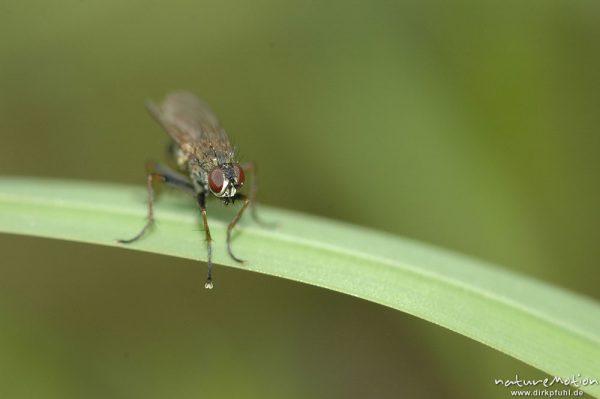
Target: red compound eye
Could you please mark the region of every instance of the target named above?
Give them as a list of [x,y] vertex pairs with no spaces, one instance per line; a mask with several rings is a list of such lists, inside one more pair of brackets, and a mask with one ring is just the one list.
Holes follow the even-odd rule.
[[236,164],[233,166],[236,177],[236,179],[238,186],[242,186],[244,184],[245,178],[245,174],[242,168],[237,164]]
[[225,178],[222,169],[215,167],[210,173],[208,178],[209,186],[212,192],[216,194],[220,194],[223,188],[224,180]]

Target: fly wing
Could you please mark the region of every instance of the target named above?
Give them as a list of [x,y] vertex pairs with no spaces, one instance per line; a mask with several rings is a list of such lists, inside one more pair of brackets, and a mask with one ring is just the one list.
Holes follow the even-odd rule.
[[145,105],[151,114],[163,127],[170,136],[179,146],[183,148],[191,146],[207,149],[215,146],[222,147],[230,147],[230,143],[227,135],[209,106],[192,94],[187,92],[175,92],[168,95],[161,105],[151,102],[149,102]]

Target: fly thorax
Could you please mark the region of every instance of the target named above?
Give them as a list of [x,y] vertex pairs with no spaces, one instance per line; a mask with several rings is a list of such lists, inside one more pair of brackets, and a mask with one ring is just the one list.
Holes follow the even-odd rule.
[[194,162],[189,162],[188,166],[190,173],[190,178],[196,192],[208,192],[208,178],[207,173],[203,170],[199,164]]

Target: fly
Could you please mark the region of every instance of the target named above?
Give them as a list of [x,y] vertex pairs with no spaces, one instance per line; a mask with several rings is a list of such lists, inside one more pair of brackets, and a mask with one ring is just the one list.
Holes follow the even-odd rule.
[[[221,199],[225,205],[238,201],[242,202],[242,206],[228,225],[227,232],[226,247],[231,258],[240,263],[245,262],[233,254],[231,247],[231,233],[244,212],[250,205],[254,219],[258,220],[255,210],[256,188],[256,168],[253,162],[242,164],[238,163],[234,149],[226,132],[213,112],[207,105],[191,93],[185,92],[175,92],[168,95],[161,106],[149,101],[145,106],[154,119],[160,124],[170,137],[169,153],[182,175],[161,164],[149,161],[146,166],[147,174],[148,206],[147,222],[138,234],[130,239],[118,240],[119,243],[128,244],[140,239],[154,223],[153,205],[155,184],[162,183],[187,192],[195,196],[197,204],[201,211],[208,257],[208,270],[205,288],[213,289],[212,272],[212,257],[211,236],[207,220],[206,199],[211,194]],[[246,172],[251,175],[250,191],[248,196],[239,192],[246,180]]]

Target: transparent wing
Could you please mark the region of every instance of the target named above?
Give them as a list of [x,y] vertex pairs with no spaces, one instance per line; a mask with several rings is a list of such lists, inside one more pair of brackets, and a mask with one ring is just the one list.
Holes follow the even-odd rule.
[[225,131],[220,125],[218,119],[208,105],[203,102],[191,93],[181,91],[169,94],[160,106],[153,102],[149,102],[145,105],[151,114],[163,127],[172,138],[181,146],[185,144],[195,144],[202,146],[215,144],[224,145],[229,145],[229,140]]

